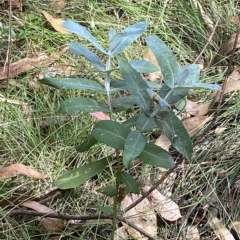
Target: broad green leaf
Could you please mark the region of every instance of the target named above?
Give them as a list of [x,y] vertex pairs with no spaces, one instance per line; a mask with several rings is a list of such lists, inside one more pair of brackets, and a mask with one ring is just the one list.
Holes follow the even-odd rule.
[[141,193],[140,192],[139,186],[138,184],[131,175],[126,172],[121,172],[117,177],[117,181],[125,184],[126,188],[127,191],[130,192],[137,194]]
[[162,98],[170,104],[174,104],[174,103],[178,102],[188,95],[189,91],[189,89],[182,89],[175,87],[174,88],[174,89],[169,88],[165,83],[160,90],[160,97]]
[[138,118],[140,115],[137,114],[135,115],[124,122],[121,124],[128,128],[135,126],[136,126],[136,122]]
[[193,148],[191,139],[187,131],[182,123],[174,113],[170,111],[163,111],[158,114],[156,119],[155,120],[158,125],[162,131],[168,138],[172,144],[174,148],[182,154],[189,160],[191,159],[193,151]]
[[60,107],[59,112],[65,114],[67,114],[72,113],[77,111],[90,112],[99,112],[97,111],[109,112],[109,110],[105,108],[99,103],[92,99],[82,98],[75,98],[71,99],[68,99],[60,102]]
[[153,130],[154,128],[158,127],[158,126],[154,120],[153,118],[147,117],[143,112],[138,118],[136,123],[136,127],[138,131],[143,132],[149,132]]
[[92,132],[92,134],[96,140],[97,139],[100,142],[105,144],[111,147],[116,149],[123,150],[124,148],[125,141],[130,131],[130,129],[129,129],[123,125],[117,122],[109,120],[104,120],[106,121],[100,121],[96,123],[95,128]]
[[129,168],[132,162],[143,150],[147,142],[147,137],[139,132],[139,131],[134,130],[129,133],[125,142],[123,154],[123,163],[126,168]]
[[145,80],[149,88],[157,89],[161,89],[162,85],[162,84],[159,83],[146,80]]
[[73,170],[64,174],[57,179],[55,183],[56,186],[61,189],[68,189],[77,187],[84,183],[91,178],[97,174],[101,172],[108,166],[109,158],[107,157],[98,161],[76,168]]
[[108,36],[109,36],[109,43],[110,43],[116,34],[116,31],[112,28],[110,28]]
[[96,190],[98,192],[105,194],[107,196],[112,197],[116,196],[117,192],[116,187],[115,187],[112,185],[108,185],[104,187]]
[[145,30],[148,25],[148,23],[144,22],[138,22],[138,23],[131,25],[126,28],[120,33],[115,34],[115,35],[111,40],[109,44],[109,50],[108,54],[113,57],[114,56],[120,53],[127,47],[132,43],[139,37],[140,37]]
[[178,90],[193,89],[200,89],[204,88],[217,91],[221,91],[221,86],[216,84],[200,83],[195,83],[193,84],[187,84],[189,85],[185,84],[180,86],[176,86],[174,89],[177,91]]
[[84,56],[91,62],[94,67],[100,71],[105,71],[105,67],[98,56],[83,45],[81,43],[75,42],[70,42],[72,43],[68,43],[68,45],[71,51],[78,56],[84,55],[82,56]]
[[157,167],[161,167],[166,169],[170,169],[174,167],[175,165],[175,164],[171,155],[165,150],[158,146],[153,144],[147,143],[145,146],[144,151],[143,149],[142,153],[137,157],[145,163]]
[[91,34],[86,28],[75,22],[71,20],[67,20],[61,25],[69,31],[78,35],[81,37],[82,37],[90,42],[97,48],[102,52],[105,54],[107,54],[107,53],[104,49],[98,42]]
[[175,108],[180,111],[183,111],[185,109],[187,102],[187,98],[186,97],[184,98],[178,102],[174,104]]
[[38,81],[42,82],[41,83],[54,87],[58,89],[67,89],[86,90],[94,90],[100,92],[105,92],[105,88],[104,90],[101,85],[94,81],[88,79],[80,78],[44,78]]
[[173,53],[169,47],[160,39],[156,36],[148,36],[146,39],[147,44],[150,48],[154,54],[156,58],[161,69],[161,73],[162,73],[165,84],[168,85],[172,89],[177,82],[178,72],[178,64],[176,59]]
[[126,110],[133,106],[133,105],[137,104],[136,100],[131,96],[127,97],[121,97],[113,99],[111,103],[112,105],[112,107],[115,112],[117,111],[121,111]]
[[160,68],[154,64],[145,60],[137,60],[129,62],[130,64],[137,72],[142,73],[151,73],[160,71]]
[[151,101],[148,95],[147,90],[148,86],[139,73],[137,73],[135,69],[125,60],[122,58],[118,56],[117,58],[119,63],[120,69],[121,74],[123,78],[128,89],[131,93],[137,102],[138,104],[146,114],[149,113],[149,102]]
[[[112,206],[108,207],[104,206],[98,206],[98,209],[104,213],[104,214],[108,214],[109,215],[113,214],[113,207]],[[121,214],[121,210],[118,206],[117,210],[117,214]]]
[[77,146],[76,147],[76,151],[79,152],[83,152],[88,150],[94,145],[98,142],[91,134],[84,142]]
[[174,85],[176,86],[180,86],[185,84],[187,85],[192,84],[198,82],[198,81],[200,77],[200,69],[198,65],[196,64],[190,64],[180,68],[179,69],[179,73],[177,81],[178,82]]

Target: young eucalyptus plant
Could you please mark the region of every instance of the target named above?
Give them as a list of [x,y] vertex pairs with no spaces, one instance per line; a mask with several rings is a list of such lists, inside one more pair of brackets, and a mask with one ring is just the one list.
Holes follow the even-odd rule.
[[[193,149],[191,140],[187,132],[182,123],[173,111],[174,105],[185,99],[190,89],[203,88],[207,88],[213,90],[220,90],[219,86],[214,84],[198,83],[200,76],[200,70],[197,64],[192,64],[180,67],[174,55],[168,46],[160,39],[156,36],[148,36],[145,40],[148,46],[154,54],[161,68],[151,63],[143,60],[139,60],[130,62],[119,56],[122,51],[142,35],[148,25],[146,22],[139,22],[126,28],[118,34],[114,29],[110,29],[108,36],[109,45],[107,50],[96,40],[86,28],[70,20],[63,22],[63,27],[72,32],[87,40],[97,49],[107,57],[105,65],[100,58],[82,44],[78,42],[70,42],[68,45],[71,51],[78,56],[83,55],[96,69],[105,75],[105,88],[93,80],[82,78],[43,78],[40,82],[51,86],[60,89],[92,90],[106,94],[107,104],[101,103],[94,99],[80,97],[61,101],[59,112],[65,114],[70,114],[77,111],[88,112],[103,112],[109,114],[111,120],[103,120],[97,122],[89,137],[75,149],[79,152],[83,152],[88,150],[95,144],[99,142],[107,145],[115,149],[118,157],[118,165],[115,175],[116,182],[100,190],[108,196],[115,196],[115,207],[120,183],[125,185],[125,190],[128,192],[139,193],[139,185],[129,173],[128,170],[132,165],[133,160],[137,158],[146,164],[169,169],[175,166],[174,160],[170,153],[158,146],[149,142],[146,133],[150,132],[154,129],[159,128],[167,137],[170,141],[173,147],[184,156],[187,160],[191,159]],[[58,188],[67,189],[77,187],[112,164],[110,155],[95,162],[86,164],[62,175],[55,181]],[[114,111],[124,111],[132,106],[138,106],[141,114],[137,114],[121,123],[114,120]],[[161,70],[163,77],[164,83],[160,84],[151,82],[143,78],[142,73],[156,72]],[[112,71],[120,71],[122,80],[115,80],[111,78]],[[127,95],[112,99],[114,93],[124,91],[129,91]],[[111,60],[116,57],[119,66],[112,68]]]

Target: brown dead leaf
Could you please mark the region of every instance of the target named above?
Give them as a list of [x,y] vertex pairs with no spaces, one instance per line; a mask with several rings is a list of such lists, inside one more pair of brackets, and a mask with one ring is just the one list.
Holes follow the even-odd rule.
[[[176,203],[169,198],[161,194],[159,191],[155,189],[148,197],[148,199],[150,202],[155,211],[159,214],[165,219],[169,221],[175,221],[180,218],[182,218],[179,207]],[[142,189],[147,192],[150,188],[150,186],[146,186]]]
[[193,118],[184,119],[182,123],[184,123],[183,124],[187,130],[190,136],[191,137],[198,133],[202,128],[208,121],[212,120],[213,117],[211,116],[204,116],[198,115],[200,116],[191,117]]
[[115,231],[114,238],[114,240],[125,240],[129,238],[129,236],[124,226],[123,226],[119,228]]
[[200,1],[194,0],[193,1],[193,5],[194,3],[195,7],[199,9],[201,13],[203,19],[206,24],[209,28],[211,30],[213,30],[214,26],[213,22],[210,18],[205,12],[202,6],[199,2]]
[[64,21],[64,20],[59,18],[55,18],[47,12],[46,11],[42,11],[42,12],[44,16],[55,30],[63,34],[71,34],[71,32],[70,32],[63,27],[62,25]]
[[197,226],[190,225],[187,227],[186,240],[200,240],[200,236],[199,231],[197,227]]
[[214,232],[217,236],[219,240],[235,240],[235,239],[228,229],[227,229],[219,219],[215,217],[213,217],[209,222],[210,227],[212,228]]
[[[151,50],[152,49],[148,48],[143,57],[143,59],[152,63],[158,66],[158,62],[155,56]],[[154,81],[161,82],[162,80],[162,75],[160,71],[159,72],[151,73],[146,74],[146,78],[154,82]]]
[[215,133],[216,135],[220,135],[228,128],[223,127],[218,127],[215,129]]
[[39,172],[35,170],[30,168],[30,167],[23,164],[13,164],[9,166],[4,168],[0,169],[0,180],[6,179],[8,178],[15,177],[21,174],[32,178],[41,179],[43,180],[45,177]]
[[229,228],[231,231],[232,232],[236,233],[237,237],[238,235],[238,240],[240,236],[240,221],[234,221],[234,222],[230,224]]
[[[214,58],[211,63],[211,65],[213,65],[218,62],[224,57],[228,55],[228,53],[232,51],[233,49],[236,36],[236,32],[235,34],[230,35],[229,39],[221,45],[221,46],[218,52]],[[240,39],[239,37],[236,45],[236,48],[239,48],[240,46]]]
[[194,101],[187,100],[187,102],[185,108],[185,112],[190,114],[194,116],[203,116],[207,114],[209,110],[209,107],[211,103],[210,102],[206,103],[199,104],[196,102],[192,102]]
[[[62,54],[68,50],[68,47],[66,47],[58,53],[51,55],[50,56],[44,53],[38,55],[40,56],[32,58],[27,57],[25,58],[10,64],[10,70],[9,77],[11,78],[21,73],[34,68],[39,67],[47,66],[49,65],[61,57]],[[0,67],[0,80],[6,79],[7,77],[7,73],[6,68],[8,67]]]
[[52,10],[56,12],[57,13],[61,13],[66,6],[67,4],[65,0],[51,0],[51,6]]
[[166,135],[162,133],[155,142],[156,145],[161,147],[162,148],[167,151],[169,151],[169,147],[171,146],[171,142],[170,141],[166,136]]
[[[151,205],[147,198],[143,200],[133,208],[131,209],[127,212],[123,214],[123,217],[129,222],[135,225],[141,229],[142,229],[153,237],[157,235],[157,219],[154,210],[152,210]],[[131,237],[135,239],[147,240],[148,238],[141,235],[141,233],[134,229],[130,227],[125,223],[122,223],[125,228]],[[121,208],[123,209],[125,208],[137,200],[140,196],[140,195],[133,194],[129,194],[122,200],[121,204]]]
[[[43,217],[41,220],[41,224],[48,230],[56,232],[60,231],[64,229],[65,229],[65,223],[63,219],[55,218]],[[38,212],[49,213],[56,213],[56,212],[42,204],[39,203],[35,201],[27,201],[20,204],[20,205],[34,210]]]

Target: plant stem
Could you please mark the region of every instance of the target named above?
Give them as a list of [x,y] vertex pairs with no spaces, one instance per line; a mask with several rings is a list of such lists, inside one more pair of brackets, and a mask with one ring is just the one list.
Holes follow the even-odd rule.
[[106,71],[107,69],[105,80],[105,88],[107,95],[107,99],[110,113],[109,116],[110,114],[110,119],[113,120],[112,117],[112,108],[111,101],[110,86],[111,79],[110,78],[111,62],[111,57],[109,56],[106,63]]

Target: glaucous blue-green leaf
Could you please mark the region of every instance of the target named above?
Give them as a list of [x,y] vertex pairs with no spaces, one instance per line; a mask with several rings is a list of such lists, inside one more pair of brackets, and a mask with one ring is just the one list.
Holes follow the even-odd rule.
[[160,68],[156,65],[148,61],[144,60],[137,60],[129,62],[130,64],[137,72],[142,73],[151,73],[160,71]]
[[128,90],[129,90],[139,105],[145,113],[149,113],[149,103],[151,100],[149,97],[147,92],[148,86],[141,76],[127,61],[122,58],[118,56],[117,58],[120,67],[120,71]]
[[149,88],[156,89],[161,89],[162,85],[162,84],[159,83],[146,80],[145,80]]
[[76,151],[79,152],[83,152],[88,150],[94,145],[98,142],[91,134],[85,141],[80,144],[81,145],[76,146]]
[[216,84],[200,83],[195,83],[191,84],[184,84],[180,86],[177,86],[173,89],[177,91],[178,90],[193,89],[197,89],[201,88],[200,89],[204,88],[217,91],[221,91],[221,86]]
[[158,146],[153,144],[147,143],[145,146],[144,151],[143,149],[142,153],[137,157],[145,163],[156,167],[161,167],[166,169],[170,169],[174,167],[175,165],[174,161],[171,155],[165,150]]
[[126,168],[129,168],[133,160],[143,151],[144,147],[147,142],[147,137],[138,131],[136,130],[134,130],[129,133],[125,142],[123,154],[123,163]]
[[68,30],[69,31],[78,35],[92,43],[94,46],[102,52],[106,54],[108,53],[104,50],[104,49],[99,43],[96,39],[96,38],[92,36],[90,32],[84,27],[77,23],[71,20],[68,20],[63,22],[62,26]]
[[124,122],[121,124],[123,125],[127,127],[128,128],[132,128],[130,127],[136,126],[136,122],[138,118],[138,117],[141,115],[137,114],[135,115]]
[[156,36],[148,36],[146,39],[147,44],[150,48],[155,56],[161,69],[161,73],[162,73],[165,84],[169,86],[172,89],[177,82],[178,76],[178,64],[176,59],[173,53],[169,47],[160,39]]
[[104,107],[99,103],[93,99],[83,98],[71,98],[73,99],[68,99],[60,102],[60,107],[59,112],[65,114],[69,114],[77,111],[90,112],[99,112],[97,111],[109,112],[109,110]]
[[90,62],[91,62],[94,67],[100,71],[105,71],[105,67],[98,56],[83,45],[81,43],[75,42],[70,42],[72,43],[68,43],[68,45],[71,51],[78,56],[82,56],[81,55],[85,56],[88,60]]
[[127,192],[136,193],[134,194],[139,194],[140,192],[139,186],[138,184],[130,174],[126,172],[121,172],[117,177],[117,181],[122,183],[125,184]]
[[160,90],[160,97],[170,104],[173,104],[179,101],[184,98],[184,97],[188,95],[189,91],[189,89],[182,89],[175,87],[172,89],[168,86],[165,83]]
[[107,196],[112,197],[116,196],[117,192],[116,187],[115,187],[112,185],[108,185],[104,187],[96,190],[98,192],[105,194]]
[[149,95],[149,96],[154,102],[163,107],[171,108],[171,107],[166,100],[160,97],[157,93],[152,90],[153,89],[148,88],[147,91]]
[[126,87],[125,81],[121,80],[112,80],[110,83],[110,89],[112,93],[118,92],[121,91],[127,90],[127,85]]
[[108,36],[109,36],[109,43],[110,43],[116,34],[116,31],[112,28],[110,28]]
[[100,121],[96,123],[95,128],[92,132],[93,137],[98,140],[98,141],[116,149],[123,150],[124,148],[125,140],[126,140],[129,133],[130,133],[130,129],[123,125],[117,122],[109,120],[103,120],[105,121]]
[[112,39],[109,44],[109,50],[108,54],[113,57],[114,56],[120,53],[127,47],[132,43],[139,37],[140,37],[145,30],[148,25],[148,23],[146,22],[138,22],[138,23],[131,25],[126,28],[120,33],[115,34],[115,35]]
[[77,187],[84,183],[91,178],[97,174],[101,172],[107,167],[109,162],[109,158],[107,157],[98,161],[88,164],[84,165],[66,173],[65,173],[58,178],[55,183],[56,186],[61,189],[68,189]]
[[138,118],[136,123],[136,127],[138,131],[143,132],[149,132],[153,130],[154,128],[158,127],[158,126],[154,120],[153,118],[147,117],[143,112]]
[[155,118],[155,120],[158,125],[164,134],[165,134],[172,144],[173,147],[182,154],[189,160],[191,159],[193,151],[193,148],[191,139],[187,131],[182,123],[179,119],[173,112],[169,111],[163,111],[158,113],[157,118]]
[[133,106],[133,105],[137,104],[136,100],[131,96],[126,96],[128,97],[121,97],[113,99],[111,103],[112,104],[112,108],[115,112],[117,111],[121,111],[126,110]]
[[178,102],[174,104],[175,108],[180,111],[183,111],[185,109],[187,102],[187,98],[186,97],[184,98]]
[[189,85],[187,84],[192,84],[198,82],[198,81],[200,77],[200,69],[198,65],[196,64],[190,64],[183,67],[179,68],[179,73],[177,81],[175,85],[176,86],[180,86],[184,84]]
[[98,83],[94,81],[88,79],[80,78],[44,78],[40,80],[38,80],[42,83],[53,87],[59,89],[67,89],[86,90],[94,90],[100,92],[105,92],[105,89]]

